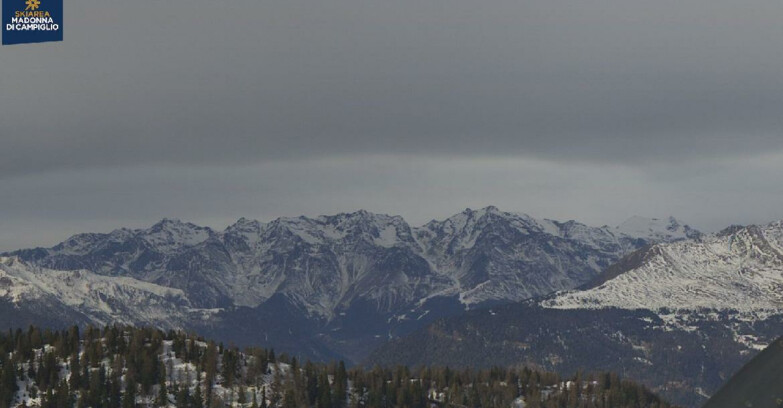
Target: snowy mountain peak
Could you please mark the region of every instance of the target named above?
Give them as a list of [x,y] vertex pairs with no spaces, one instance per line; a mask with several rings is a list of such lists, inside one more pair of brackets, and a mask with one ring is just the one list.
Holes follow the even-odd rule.
[[[244,245],[246,249],[253,248],[261,241],[262,234],[267,225],[255,220],[242,217],[233,224],[227,227],[221,234],[223,240],[229,245],[235,244],[240,245]],[[243,244],[239,244],[239,242],[243,242]]]
[[169,250],[182,246],[192,246],[205,241],[215,233],[209,227],[203,227],[190,223],[186,223],[176,219],[165,218],[154,225],[149,229],[142,231],[140,235],[144,241],[153,246],[164,249]]
[[658,242],[685,239],[690,239],[697,238],[700,234],[700,232],[682,223],[672,216],[664,219],[658,218],[647,218],[639,216],[633,216],[613,229],[615,233],[622,234],[635,238],[640,238]]
[[309,244],[328,244],[335,245],[339,243],[345,244],[363,242],[384,247],[391,247],[402,243],[413,244],[413,240],[410,227],[402,217],[372,213],[364,210],[360,210],[352,213],[345,213],[329,216],[320,216],[316,218],[301,217],[291,218],[280,218],[269,224],[272,228],[282,234],[290,234]]
[[433,220],[428,223],[419,229],[439,229],[445,232],[467,234],[482,228],[494,222],[515,223],[519,225],[533,225],[539,222],[526,214],[511,213],[502,211],[492,205],[478,210],[473,210],[469,208],[442,221]]
[[475,217],[480,217],[487,214],[498,214],[502,213],[497,206],[490,205],[479,209],[474,210],[470,208],[466,208],[462,213],[467,215],[471,215]]
[[370,212],[363,210],[359,210],[351,213],[342,213],[330,216],[324,215],[318,217],[314,219],[303,218],[322,226],[327,226],[343,232],[358,231],[371,231],[379,228],[383,229],[387,226],[395,226],[405,228],[410,228],[407,223],[402,217]]
[[263,229],[263,224],[259,221],[242,217],[233,224],[228,227],[223,231],[227,233],[232,232],[253,232],[258,233]]
[[173,218],[163,218],[163,219],[151,226],[146,232],[151,233],[166,231],[176,233],[190,231],[210,231],[209,227],[202,227],[188,222],[184,222],[179,219]]
[[183,225],[185,224],[180,219],[176,218],[171,218],[165,217],[151,227],[154,229],[168,226]]
[[458,216],[463,215],[470,219],[476,219],[474,220],[482,219],[489,217],[518,218],[533,219],[526,214],[507,212],[501,210],[495,206],[488,206],[483,208],[475,210],[469,209],[471,208],[466,208],[463,212],[450,218],[460,217]]

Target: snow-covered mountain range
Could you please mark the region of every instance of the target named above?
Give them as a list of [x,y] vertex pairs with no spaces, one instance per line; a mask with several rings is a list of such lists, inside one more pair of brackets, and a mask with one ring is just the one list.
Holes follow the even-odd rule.
[[[222,232],[167,218],[147,229],[120,229],[104,234],[78,234],[51,248],[21,250],[6,254],[4,271],[10,283],[2,298],[14,305],[44,299],[97,324],[114,321],[183,328],[205,325],[217,330],[241,316],[252,316],[258,325],[278,328],[274,333],[259,331],[260,340],[291,342],[282,327],[313,338],[334,352],[358,359],[383,339],[410,331],[438,317],[448,316],[478,305],[514,302],[558,291],[574,289],[596,278],[610,265],[628,253],[656,242],[669,242],[697,237],[699,233],[673,219],[663,220],[634,218],[618,227],[591,227],[574,221],[562,222],[542,220],[489,207],[478,210],[467,210],[441,221],[432,221],[421,227],[411,227],[403,218],[361,211],[333,216],[282,218],[266,223],[242,218]],[[230,340],[259,341],[249,332],[234,337],[227,331]]]

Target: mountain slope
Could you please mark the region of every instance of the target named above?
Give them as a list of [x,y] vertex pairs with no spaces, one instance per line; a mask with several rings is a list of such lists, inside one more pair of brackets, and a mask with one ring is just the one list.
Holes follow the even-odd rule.
[[628,309],[683,309],[696,310],[702,308],[724,310],[729,309],[744,313],[779,312],[783,307],[783,226],[778,222],[763,226],[752,226],[706,238],[698,242],[690,241],[655,245],[644,253],[644,263],[596,287],[588,290],[561,294],[542,303],[547,307],[564,308],[590,308],[613,307]]
[[783,405],[783,337],[769,346],[749,362],[716,393],[710,399],[702,408],[729,408],[742,407],[765,408],[777,408]]
[[781,299],[783,280],[783,264],[781,255],[783,224],[776,222],[768,225],[734,228],[695,240],[656,244],[625,257],[584,289],[557,293],[540,300],[474,312],[436,323],[405,338],[385,345],[372,354],[367,362],[385,364],[395,361],[458,365],[533,364],[557,371],[578,369],[615,371],[644,383],[677,403],[693,406],[699,405],[751,356],[783,334],[783,303]]
[[417,239],[424,244],[425,254],[440,272],[455,279],[461,302],[468,304],[479,304],[483,302],[497,300],[517,301],[563,289],[572,288],[587,281],[624,254],[638,248],[641,243],[634,237],[613,234],[608,228],[593,228],[571,221],[564,223],[548,220],[537,220],[526,215],[502,212],[493,206],[477,211],[468,210],[442,221],[433,221],[414,231]]
[[[0,257],[0,295],[8,304],[21,311],[35,306],[41,313],[53,315],[59,314],[79,316],[74,321],[87,321],[93,323],[107,323],[112,322],[120,324],[152,325],[169,328],[183,327],[190,318],[189,313],[199,313],[191,308],[188,300],[181,290],[163,287],[127,277],[108,277],[94,274],[85,270],[71,271],[58,271],[45,269],[20,262],[15,258]],[[25,322],[19,322],[13,326],[23,327]]]

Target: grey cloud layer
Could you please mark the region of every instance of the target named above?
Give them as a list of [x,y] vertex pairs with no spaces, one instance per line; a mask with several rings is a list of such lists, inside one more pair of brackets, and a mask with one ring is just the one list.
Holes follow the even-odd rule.
[[594,224],[617,223],[629,215],[664,216],[672,214],[709,231],[733,223],[763,222],[782,217],[783,195],[777,187],[783,172],[783,23],[783,2],[768,0],[337,0],[315,1],[293,0],[68,0],[64,43],[0,48],[0,250],[52,244],[74,233],[147,226],[166,215],[222,228],[242,215],[262,219],[365,209],[403,215],[414,223],[489,204],[544,217],[577,219]]
[[164,2],[76,0],[69,2],[65,43],[32,47],[4,47],[0,52],[0,130],[5,148],[0,150],[0,177],[67,168],[164,163],[197,164],[254,163],[267,160],[353,154],[398,153],[428,155],[502,154],[572,161],[654,162],[745,155],[783,149],[783,53],[779,52],[783,3],[773,1],[685,0],[644,1],[634,0],[430,1],[332,0],[328,1],[172,0]]

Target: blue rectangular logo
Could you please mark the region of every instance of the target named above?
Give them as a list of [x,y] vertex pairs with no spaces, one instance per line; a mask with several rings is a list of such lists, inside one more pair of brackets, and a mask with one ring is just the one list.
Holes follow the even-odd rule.
[[2,0],[2,45],[63,41],[63,0]]

